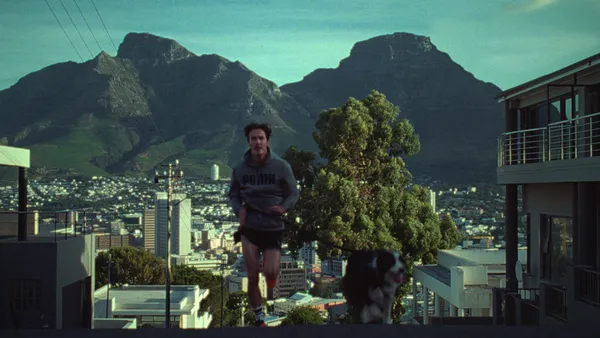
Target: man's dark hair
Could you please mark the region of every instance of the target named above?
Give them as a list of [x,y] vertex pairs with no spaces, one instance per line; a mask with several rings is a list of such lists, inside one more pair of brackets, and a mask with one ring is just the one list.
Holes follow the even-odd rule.
[[266,140],[270,140],[272,130],[270,125],[265,123],[250,123],[244,128],[244,132],[247,139],[249,142],[249,135],[252,130],[259,129],[263,130],[266,136]]

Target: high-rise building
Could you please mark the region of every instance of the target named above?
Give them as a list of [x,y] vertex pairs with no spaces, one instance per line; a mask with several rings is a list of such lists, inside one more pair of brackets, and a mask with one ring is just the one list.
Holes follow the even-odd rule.
[[155,245],[156,237],[155,239],[156,231],[156,223],[155,225],[156,220],[155,209],[146,209],[143,214],[142,225],[143,239],[143,243],[144,249],[152,253],[155,253]]
[[298,260],[303,262],[307,265],[317,265],[321,263],[317,253],[317,241],[312,241],[314,242],[306,243],[303,247],[299,249],[298,254]]
[[216,181],[219,180],[219,167],[217,164],[213,164],[211,168],[211,179],[212,181]]
[[214,163],[210,169],[210,179],[213,181],[218,181],[219,179],[219,165],[215,164]]
[[[171,209],[172,207],[171,224],[171,254],[176,255],[187,255],[192,252],[191,245],[191,200],[187,198],[185,194],[172,194]],[[167,193],[157,193],[155,197],[155,252],[156,256],[166,259],[167,255],[167,223],[168,219],[167,208]]]
[[308,290],[308,272],[305,268],[303,263],[295,260],[289,256],[282,256],[280,264],[280,275],[275,289],[274,290],[274,294],[276,298],[285,298],[289,297],[298,291]]

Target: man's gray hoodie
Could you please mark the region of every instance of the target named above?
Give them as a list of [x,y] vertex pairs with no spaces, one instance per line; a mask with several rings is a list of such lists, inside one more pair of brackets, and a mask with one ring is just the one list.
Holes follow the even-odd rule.
[[243,161],[233,168],[230,188],[228,196],[235,215],[239,217],[239,211],[243,205],[247,205],[246,221],[244,226],[261,231],[279,231],[284,230],[284,223],[281,216],[271,212],[268,208],[278,205],[282,206],[288,211],[294,207],[299,197],[299,192],[297,188],[297,182],[294,176],[290,164],[275,154],[268,148],[267,158],[261,165],[253,164],[250,149],[245,153]]

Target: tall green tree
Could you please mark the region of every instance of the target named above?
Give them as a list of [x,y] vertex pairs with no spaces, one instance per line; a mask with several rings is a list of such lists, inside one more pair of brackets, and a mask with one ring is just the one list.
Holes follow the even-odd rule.
[[[229,322],[229,326],[242,326],[242,315],[244,318],[243,326],[253,326],[255,322],[254,312],[249,302],[247,293],[243,291],[238,291],[230,294],[227,304],[227,308],[230,314]],[[263,298],[263,304],[266,304],[266,299]]]
[[442,246],[446,248],[453,248],[460,243],[463,239],[463,235],[458,229],[452,218],[449,214],[442,214],[440,220],[440,229],[442,236],[442,242],[443,240]]
[[[352,250],[359,249],[388,249],[401,251],[408,265],[408,272],[412,273],[413,262],[418,259],[428,264],[434,262],[437,250],[445,247],[440,230],[440,220],[430,206],[427,189],[411,183],[412,177],[403,159],[416,153],[421,149],[418,136],[408,119],[398,119],[399,109],[389,102],[384,95],[374,90],[366,98],[360,101],[351,97],[342,107],[326,110],[320,114],[313,136],[319,147],[321,157],[327,160],[327,164],[319,168],[313,185],[302,188],[297,207],[290,212],[291,216],[302,220],[301,224],[290,224],[288,228],[288,245],[293,250],[297,250],[306,242],[317,240]],[[299,168],[293,172],[301,172],[314,161],[292,155],[299,151],[289,151],[290,164]],[[329,245],[320,245],[318,251],[320,258],[336,257],[346,253]],[[409,291],[407,285],[399,290],[399,297]],[[395,316],[401,315],[402,307],[397,303]]]
[[109,253],[111,257],[111,285],[118,286],[125,284],[138,285],[161,285],[165,283],[165,266],[164,261],[157,257],[153,254],[145,250],[129,246],[112,248],[106,252],[100,252],[96,258],[96,288],[108,284]]
[[308,306],[298,306],[293,309],[287,313],[285,318],[282,322],[281,326],[290,325],[318,325],[325,324],[325,320],[321,314],[318,310]]
[[[201,303],[200,311],[210,311],[213,317],[210,327],[220,327],[221,323],[221,305],[225,310],[223,320],[224,325],[229,322],[229,317],[230,313],[226,310],[226,305],[228,301],[229,293],[227,288],[224,284],[225,282],[223,278],[208,271],[201,271],[191,266],[183,265],[176,265],[172,267],[173,285],[197,285],[202,289],[209,289],[209,296]],[[223,296],[221,296],[221,291],[223,287]]]
[[283,155],[283,157],[290,165],[297,181],[302,189],[313,186],[316,175],[315,170],[316,165],[315,164],[316,155],[314,152],[301,150],[294,146],[290,146]]

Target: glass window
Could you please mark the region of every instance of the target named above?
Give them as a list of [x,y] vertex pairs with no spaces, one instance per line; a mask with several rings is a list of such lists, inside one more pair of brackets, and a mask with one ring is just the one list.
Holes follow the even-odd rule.
[[544,216],[542,223],[542,278],[549,279],[554,282],[561,283],[565,282],[567,275],[567,266],[573,264],[573,228],[571,217],[548,216]]
[[570,98],[566,98],[565,101],[565,117],[568,121],[569,120],[573,118],[572,103],[572,99]]
[[554,101],[552,101],[550,107],[550,123],[558,122],[561,121],[561,115],[560,99]]

